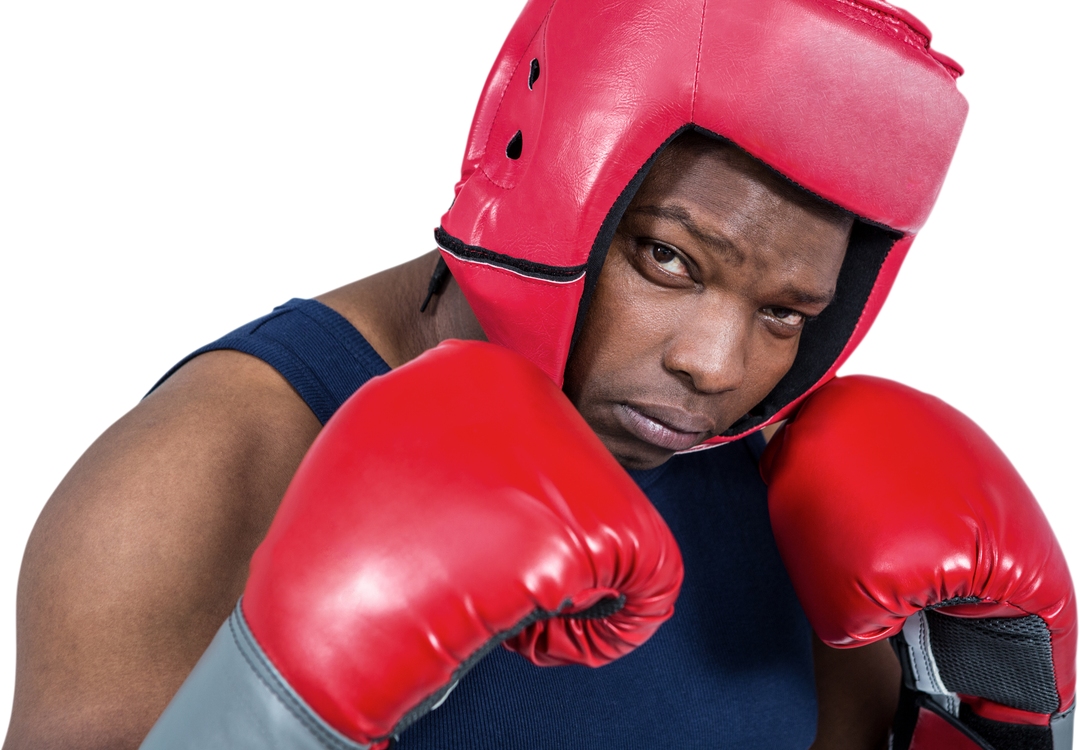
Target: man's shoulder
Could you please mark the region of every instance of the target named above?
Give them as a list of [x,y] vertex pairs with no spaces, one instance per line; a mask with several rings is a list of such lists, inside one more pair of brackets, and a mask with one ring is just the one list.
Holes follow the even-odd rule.
[[74,742],[87,716],[93,717],[113,746],[130,744],[163,708],[242,592],[250,556],[266,532],[292,474],[321,426],[301,398],[273,368],[253,357],[234,351],[213,351],[192,359],[108,430],[87,450],[50,498],[28,542],[20,583],[20,670],[11,737],[36,738],[33,744]]
[[318,421],[293,387],[279,371],[258,357],[236,350],[225,349],[203,353],[187,362],[150,394],[126,418],[140,424],[146,421],[154,425],[168,426],[170,430],[190,428],[207,438],[219,433],[234,438],[259,438],[269,431],[279,435],[282,428],[288,432],[297,431],[315,434],[319,428]]
[[[174,504],[193,502],[206,512],[217,503],[226,514],[230,505],[240,514],[273,514],[285,486],[321,426],[309,408],[283,376],[264,361],[239,351],[211,351],[190,360],[101,436],[79,463],[92,462],[86,469],[132,477],[145,476],[152,483],[153,494],[172,494]],[[268,486],[281,486],[264,500],[256,500]],[[259,504],[274,506],[259,511]]]
[[318,296],[316,300],[339,314],[355,328],[390,367],[397,367],[416,356],[416,340],[421,337],[422,317],[418,312],[423,291],[438,257],[430,253],[404,264],[361,279]]

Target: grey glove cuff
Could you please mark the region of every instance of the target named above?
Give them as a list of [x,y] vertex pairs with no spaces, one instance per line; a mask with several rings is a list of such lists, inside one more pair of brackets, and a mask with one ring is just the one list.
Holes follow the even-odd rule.
[[239,602],[189,676],[141,745],[141,750],[203,750],[210,747],[227,747],[233,750],[368,750],[369,746],[356,743],[339,733],[313,712],[269,661],[248,629]]

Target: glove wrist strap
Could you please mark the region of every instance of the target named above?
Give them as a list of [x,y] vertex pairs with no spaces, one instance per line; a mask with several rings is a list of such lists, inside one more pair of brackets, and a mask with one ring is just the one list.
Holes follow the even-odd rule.
[[141,746],[141,750],[192,750],[226,746],[235,750],[371,750],[373,746],[356,743],[343,735],[317,716],[285,681],[259,647],[245,621],[239,603],[219,630],[208,648]]

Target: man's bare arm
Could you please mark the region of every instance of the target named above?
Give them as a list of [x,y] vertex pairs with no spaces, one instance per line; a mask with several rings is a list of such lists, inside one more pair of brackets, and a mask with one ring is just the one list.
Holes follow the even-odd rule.
[[837,649],[827,646],[814,636],[814,657],[816,684],[818,695],[818,732],[811,750],[885,750],[889,731],[898,704],[901,679],[900,666],[889,643],[884,641],[852,649]]
[[264,536],[292,474],[319,429],[318,421],[291,387],[269,365],[237,352],[215,352],[196,358],[102,435],[70,471],[45,507],[28,541],[19,582],[15,700],[5,750],[79,748],[83,750],[136,748],[229,613],[243,589],[251,554]]

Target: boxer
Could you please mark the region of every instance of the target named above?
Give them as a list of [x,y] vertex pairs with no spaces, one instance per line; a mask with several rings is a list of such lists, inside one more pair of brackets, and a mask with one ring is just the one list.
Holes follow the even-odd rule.
[[[880,0],[533,1],[527,4],[498,56],[478,105],[452,207],[435,230],[439,252],[308,301],[294,301],[191,355],[87,453],[51,499],[28,547],[21,589],[21,654],[10,746],[136,747],[176,693],[181,725],[227,726],[209,716],[216,707],[239,728],[259,711],[225,702],[241,693],[207,693],[215,668],[198,669],[181,685],[217,633],[228,633],[256,675],[273,675],[309,740],[333,747],[398,741],[401,747],[602,747],[682,743],[801,749],[839,724],[847,747],[884,744],[900,688],[900,667],[889,651],[869,645],[849,661],[812,645],[811,631],[773,539],[757,465],[764,443],[757,432],[792,415],[836,370],[866,334],[942,184],[967,110],[955,84],[961,68],[932,48],[925,25]],[[278,609],[264,566],[299,516],[287,509],[316,503],[305,489],[291,489],[281,518],[270,523],[305,452],[342,404],[448,339],[482,339],[521,355],[556,384],[661,514],[680,549],[687,571],[673,615],[647,642],[598,670],[574,665],[542,670],[502,648],[471,663],[468,648],[449,662],[451,681],[411,683],[381,728],[366,734],[323,705],[333,678],[301,677],[309,650],[328,665],[348,661],[351,632],[324,639],[342,623],[370,622],[371,598],[346,617],[304,632],[295,650],[272,632],[293,629],[298,615],[253,615]],[[589,609],[573,585],[540,608],[548,622]],[[407,476],[430,468],[412,451],[366,456]],[[511,580],[531,580],[548,569],[538,562],[507,571],[495,555],[487,564]],[[532,431],[508,419],[501,440],[530,450]],[[430,368],[425,386],[449,404],[457,394]],[[387,543],[405,560],[414,557],[405,525]],[[375,673],[345,665],[347,697]],[[311,463],[321,467],[336,450],[327,439],[312,451]],[[634,537],[621,515],[606,522],[614,539]],[[249,559],[252,573],[262,604],[246,610]],[[460,462],[440,471],[483,474],[490,467]],[[311,518],[351,505],[335,494]],[[633,594],[608,583],[614,602]],[[443,411],[437,401],[425,416],[437,422]],[[468,432],[452,418],[443,430]]]

